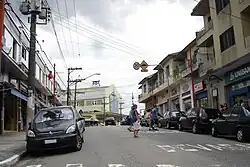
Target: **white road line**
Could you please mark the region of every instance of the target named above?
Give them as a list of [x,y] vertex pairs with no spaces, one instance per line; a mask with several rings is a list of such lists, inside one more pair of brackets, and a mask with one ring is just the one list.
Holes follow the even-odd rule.
[[109,167],[125,167],[125,165],[121,164],[108,164]]
[[38,164],[40,165],[30,165],[26,167],[42,167],[42,165]]
[[67,164],[66,167],[83,167],[83,165],[81,164]]
[[177,166],[169,164],[158,164],[155,166],[160,167],[180,167],[178,166]]

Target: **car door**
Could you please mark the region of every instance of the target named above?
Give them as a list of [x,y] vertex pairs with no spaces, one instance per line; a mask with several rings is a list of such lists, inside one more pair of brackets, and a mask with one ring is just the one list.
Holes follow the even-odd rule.
[[186,115],[181,117],[181,122],[184,129],[190,128],[189,127],[189,122],[190,120],[189,119],[191,115],[192,109],[191,109],[187,111]]
[[239,120],[240,115],[242,108],[243,107],[237,107],[233,108],[233,109],[230,115],[230,116],[225,119],[226,121],[225,120],[226,124],[225,131],[228,135],[232,135],[236,133],[237,128],[237,124]]

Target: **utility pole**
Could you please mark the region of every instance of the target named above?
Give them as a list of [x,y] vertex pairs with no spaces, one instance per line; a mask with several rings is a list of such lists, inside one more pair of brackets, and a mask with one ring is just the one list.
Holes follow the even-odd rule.
[[[4,18],[4,14],[5,0],[0,0],[0,45],[1,43],[0,48],[0,68],[1,70],[1,66],[2,62],[1,63],[2,57],[2,44],[3,38],[2,40],[3,34]],[[0,134],[3,134],[4,130],[4,84],[2,87],[1,97],[2,99],[2,103],[1,106],[2,104],[0,119]],[[3,82],[3,77],[2,78],[2,84]],[[3,74],[1,75],[3,76]]]
[[75,84],[74,98],[74,108],[76,108],[76,104],[77,98],[76,99],[77,93],[77,81]]
[[56,105],[56,65],[54,62],[54,68],[53,66],[54,70],[53,83],[53,103],[55,107]]
[[70,95],[70,76],[71,72],[75,71],[76,70],[82,70],[82,68],[81,68],[75,67],[77,68],[68,68],[68,74],[67,87],[67,105],[69,105]]
[[[28,76],[28,91],[27,108],[27,112],[26,129],[28,129],[28,124],[33,120],[34,114],[34,105],[35,84],[36,64],[36,25],[39,24],[46,25],[48,22],[50,18],[51,9],[47,6],[44,0],[36,1],[38,0],[29,0],[31,1],[24,0],[21,4],[19,10],[20,8],[20,12],[24,15],[31,15],[30,19],[28,19],[28,20],[30,24],[30,41],[29,60],[28,69],[29,67]],[[39,16],[39,19],[43,21],[42,23],[37,22],[37,16]]]
[[191,77],[192,87],[192,92],[193,102],[193,106],[191,107],[196,107],[196,101],[195,94],[194,90],[195,92],[194,87],[194,78],[193,67],[192,56],[191,49],[191,45],[189,48],[189,56],[190,58],[189,65],[191,73]]
[[132,106],[134,103],[134,96],[132,91]]

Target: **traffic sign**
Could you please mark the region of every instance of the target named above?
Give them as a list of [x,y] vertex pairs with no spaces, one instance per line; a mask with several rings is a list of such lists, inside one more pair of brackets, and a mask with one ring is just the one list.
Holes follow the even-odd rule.
[[139,70],[140,68],[141,67],[139,62],[135,62],[133,65],[133,67],[135,70]]
[[141,69],[141,72],[148,72],[148,68],[147,70],[148,66],[148,63],[147,65],[146,61],[143,60],[140,65]]

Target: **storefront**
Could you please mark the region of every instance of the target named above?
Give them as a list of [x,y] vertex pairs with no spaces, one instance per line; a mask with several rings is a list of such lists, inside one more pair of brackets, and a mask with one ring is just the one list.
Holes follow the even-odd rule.
[[177,88],[173,88],[171,91],[171,101],[170,99],[171,103],[171,110],[180,110],[180,102],[179,97],[180,99],[179,95],[180,91],[179,92],[179,87],[175,87]]
[[187,111],[192,107],[191,92],[191,82],[189,82],[181,84],[180,89],[180,95],[181,93],[180,97],[181,95],[180,100],[180,109],[183,111]]
[[208,95],[205,85],[204,81],[202,81],[198,82],[198,83],[194,85],[194,89],[196,102],[196,106],[199,107],[203,105],[203,106],[207,107],[208,105]]
[[226,83],[227,101],[230,107],[236,104],[240,104],[241,102],[246,101],[250,104],[250,64],[246,64],[248,65],[243,66],[240,68],[238,68],[226,74],[225,79]]

